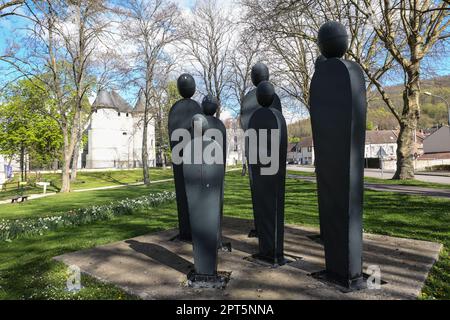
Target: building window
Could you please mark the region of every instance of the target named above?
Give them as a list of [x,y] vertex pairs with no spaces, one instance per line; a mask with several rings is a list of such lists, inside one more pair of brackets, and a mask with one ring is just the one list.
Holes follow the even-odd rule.
[[127,132],[123,132],[123,135],[126,136],[127,134]]
[[121,115],[121,113],[119,111],[118,114],[119,118]]

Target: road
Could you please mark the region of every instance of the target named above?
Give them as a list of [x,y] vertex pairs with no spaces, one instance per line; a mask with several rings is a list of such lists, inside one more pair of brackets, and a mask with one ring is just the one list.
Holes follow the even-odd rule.
[[[450,177],[448,176],[432,175],[420,173],[421,174],[416,174],[415,179],[419,181],[434,183],[445,184],[450,184]],[[365,176],[368,177],[383,179],[391,179],[394,173],[395,172],[383,172],[383,176],[380,169],[365,169]],[[314,172],[316,168],[309,166],[288,165],[287,168],[288,170],[297,171],[310,172]]]

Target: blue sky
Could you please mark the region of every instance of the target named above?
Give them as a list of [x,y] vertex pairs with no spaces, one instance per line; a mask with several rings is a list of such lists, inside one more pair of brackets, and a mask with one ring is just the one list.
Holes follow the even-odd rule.
[[[0,20],[0,56],[8,46],[9,42],[17,39],[17,33],[20,33],[20,29],[24,27],[26,23],[24,19],[17,17],[8,17]],[[450,75],[450,41],[445,44],[441,45],[440,54],[434,60],[424,60],[424,69],[431,69],[431,73],[427,72],[427,75],[430,74],[438,76],[446,75]],[[193,7],[195,0],[174,0],[181,8],[186,10]],[[386,84],[397,84],[402,83],[403,79],[395,77],[385,81]],[[0,68],[6,65],[0,61]],[[4,74],[3,77],[2,82],[6,79]]]

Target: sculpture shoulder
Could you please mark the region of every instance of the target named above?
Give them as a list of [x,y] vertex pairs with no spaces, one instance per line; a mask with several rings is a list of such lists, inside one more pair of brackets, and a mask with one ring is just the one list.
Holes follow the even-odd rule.
[[269,128],[273,128],[275,124],[277,124],[278,123],[277,116],[275,112],[277,112],[277,114],[282,114],[278,111],[270,108],[263,108],[261,107],[253,113],[249,120],[249,123],[248,128],[256,129]]
[[188,113],[194,111],[197,113],[201,113],[201,108],[199,104],[199,103],[192,99],[181,99],[174,104],[170,110],[169,115],[176,113],[174,112],[179,112],[186,111],[186,113]]
[[209,126],[210,128],[214,128],[218,129],[222,131],[226,131],[226,130],[225,126],[222,121],[214,116],[206,116],[207,120],[208,120]]

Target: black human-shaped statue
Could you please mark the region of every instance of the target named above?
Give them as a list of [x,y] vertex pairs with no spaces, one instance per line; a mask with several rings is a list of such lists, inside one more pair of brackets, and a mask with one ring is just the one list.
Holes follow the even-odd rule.
[[[214,116],[216,113],[219,105],[217,99],[211,95],[204,96],[202,103],[202,109],[205,116],[208,122],[208,129],[207,134],[212,132],[211,136],[209,137],[217,141],[221,145],[223,152],[223,167],[225,172],[226,167],[227,135],[225,126],[221,120]],[[221,230],[219,249],[226,251],[231,251],[231,243],[224,243],[222,240],[222,228]],[[223,219],[223,206],[224,188],[222,188],[221,213],[221,222]],[[220,140],[215,136],[211,129],[217,129],[220,133]]]
[[[245,132],[248,128],[250,119],[255,111],[262,107],[258,101],[256,95],[256,90],[258,89],[254,88],[246,94],[242,102],[240,114],[240,121],[241,127]],[[259,62],[255,64],[252,68],[251,75],[252,82],[254,85],[256,87],[263,81],[269,81],[270,76],[268,67],[264,64]],[[253,193],[253,188],[252,175],[250,171],[251,169],[248,162],[248,142],[246,138],[245,145],[245,151],[246,163],[249,173],[250,187]],[[270,107],[282,112],[281,102],[279,97],[276,93]],[[250,231],[249,237],[256,237],[257,233],[256,231],[257,227],[255,225],[255,229]]]
[[315,151],[319,210],[321,229],[321,237],[324,242],[326,269],[320,276],[331,281],[337,282],[349,289],[357,289],[363,287],[362,260],[362,226],[364,154],[367,102],[365,81],[362,69],[354,62],[342,59],[348,47],[348,37],[344,26],[336,22],[327,22],[320,29],[318,35],[318,43],[321,53],[327,59],[321,59],[317,63],[310,90],[310,110]]
[[[197,114],[192,119],[192,125],[194,129],[194,136],[186,146],[183,156],[183,174],[186,186],[186,192],[192,236],[195,272],[188,275],[191,286],[210,287],[223,287],[225,279],[217,274],[217,260],[220,237],[223,184],[225,172],[222,160],[222,148],[219,143],[204,134],[209,127],[207,118],[201,114]],[[202,157],[213,153],[220,161],[212,161]],[[195,152],[202,152],[200,161],[195,160]]]
[[[256,131],[258,141],[255,148],[249,150],[249,158],[256,157],[255,165],[250,161],[250,172],[253,183],[252,198],[255,221],[259,243],[259,251],[255,257],[275,265],[281,265],[285,263],[283,250],[284,244],[284,213],[287,143],[287,131],[286,122],[281,112],[274,108],[270,108],[275,97],[275,91],[273,85],[267,81],[263,81],[258,85],[256,94],[258,101],[263,107],[256,110],[250,119],[248,129]],[[272,157],[272,164],[263,159],[260,155],[267,155]],[[260,131],[267,129],[267,138],[261,136]]]
[[[178,79],[177,84],[179,93],[183,98],[175,103],[172,107],[169,113],[168,123],[169,137],[171,137],[173,132],[178,129],[183,129],[190,130],[192,118],[194,115],[202,112],[200,105],[195,101],[190,98],[195,94],[196,86],[195,81],[191,75],[187,74],[182,74]],[[183,168],[182,164],[176,164],[172,164],[173,169],[175,184],[178,214],[179,232],[178,239],[185,241],[191,241],[191,229],[189,221],[189,215],[186,196],[185,184],[183,176]],[[170,138],[170,143],[171,151],[180,141],[174,141]]]

